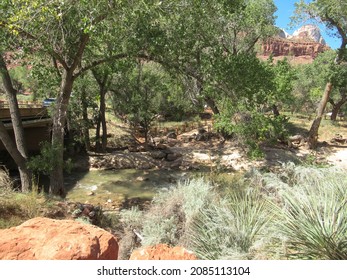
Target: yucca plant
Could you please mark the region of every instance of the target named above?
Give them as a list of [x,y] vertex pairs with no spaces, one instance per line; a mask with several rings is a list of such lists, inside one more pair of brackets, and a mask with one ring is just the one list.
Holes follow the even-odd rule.
[[201,259],[246,259],[251,258],[250,249],[260,237],[262,232],[266,225],[271,219],[270,211],[268,211],[268,203],[262,197],[258,191],[254,189],[251,189],[238,192],[231,193],[226,197],[221,199],[217,199],[207,207],[201,210],[199,215],[195,220],[191,229],[191,249],[194,250]]
[[288,250],[288,256],[292,258],[311,259],[328,259],[335,260],[347,259],[347,187],[346,189],[347,177],[345,172],[334,169],[323,169],[311,168],[311,170],[307,168],[296,173],[296,185],[283,191],[282,196],[284,204],[283,213],[283,222],[279,223],[279,227],[280,231],[285,237]]

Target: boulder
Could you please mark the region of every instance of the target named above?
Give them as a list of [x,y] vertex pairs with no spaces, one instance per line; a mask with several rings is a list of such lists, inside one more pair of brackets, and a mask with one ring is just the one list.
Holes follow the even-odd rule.
[[27,221],[19,226],[6,229],[0,231],[0,259],[3,260],[117,260],[118,256],[118,243],[114,236],[108,232],[95,226],[71,220],[57,220],[39,217]]
[[134,251],[132,253],[130,257],[130,260],[197,260],[197,258],[193,252],[189,251],[182,247],[176,246],[178,247],[169,247],[168,245],[164,244],[158,244],[158,245],[141,248]]

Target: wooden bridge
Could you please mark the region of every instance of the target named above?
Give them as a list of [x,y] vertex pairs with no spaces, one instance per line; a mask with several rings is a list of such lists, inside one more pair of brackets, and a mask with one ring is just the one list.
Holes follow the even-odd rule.
[[[35,102],[20,102],[19,105],[20,113],[21,117],[27,144],[29,151],[37,152],[40,148],[40,143],[43,141],[49,141],[50,139],[51,118],[50,118],[46,107],[43,107],[41,103]],[[14,136],[9,107],[7,102],[0,100],[0,121],[2,121],[11,136],[14,140]],[[0,151],[4,151],[5,149],[1,141],[0,142]]]

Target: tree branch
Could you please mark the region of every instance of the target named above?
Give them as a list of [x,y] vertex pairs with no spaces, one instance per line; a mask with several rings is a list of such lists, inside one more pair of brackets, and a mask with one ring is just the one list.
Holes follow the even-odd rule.
[[83,53],[88,42],[90,38],[89,34],[85,33],[84,32],[81,36],[80,43],[77,52],[75,56],[72,64],[70,67],[71,70],[75,70],[80,63],[83,55]]
[[86,66],[81,68],[78,72],[74,74],[74,78],[76,78],[82,74],[83,73],[99,65],[109,61],[121,59],[129,57],[127,54],[122,53],[120,54],[119,54],[102,59],[91,62],[90,64]]

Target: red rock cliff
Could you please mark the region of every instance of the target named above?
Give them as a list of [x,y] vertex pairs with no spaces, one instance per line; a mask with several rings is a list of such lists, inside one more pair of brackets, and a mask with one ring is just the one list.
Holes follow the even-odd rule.
[[295,56],[293,57],[308,56],[312,58],[312,59],[316,58],[318,54],[323,52],[329,49],[329,47],[320,43],[311,41],[310,42],[300,41],[296,41],[292,39],[274,38],[270,38],[264,42],[263,41],[262,48],[262,54],[265,56],[273,55],[274,56]]

